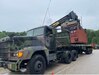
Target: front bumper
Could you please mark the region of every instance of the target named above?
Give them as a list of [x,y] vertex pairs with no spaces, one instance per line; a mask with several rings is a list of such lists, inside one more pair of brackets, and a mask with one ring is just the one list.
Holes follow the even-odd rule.
[[0,61],[0,67],[6,68],[12,71],[18,71],[19,69],[18,70],[18,66],[17,62],[12,62],[4,61]]

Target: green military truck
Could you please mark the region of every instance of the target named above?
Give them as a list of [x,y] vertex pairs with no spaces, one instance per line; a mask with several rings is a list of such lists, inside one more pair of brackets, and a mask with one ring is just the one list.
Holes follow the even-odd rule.
[[[72,61],[76,61],[77,57],[78,59],[78,54],[82,54],[84,51],[87,54],[91,54],[92,52],[92,46],[81,42],[82,43],[77,42],[77,38],[76,41],[75,39],[76,43],[71,43],[70,37],[70,33],[75,30],[77,30],[77,28],[81,28],[78,17],[77,16],[74,12],[70,12],[69,14],[57,21],[49,26],[43,26],[32,29],[28,31],[26,36],[19,36],[7,37],[0,39],[0,66],[8,69],[13,72],[19,72],[31,74],[42,74],[44,73],[46,68],[49,64],[53,62],[60,61],[68,64],[72,62]],[[67,22],[71,25],[67,25],[67,27],[62,27],[62,24]],[[75,25],[72,24],[75,23],[75,20],[77,24]]]

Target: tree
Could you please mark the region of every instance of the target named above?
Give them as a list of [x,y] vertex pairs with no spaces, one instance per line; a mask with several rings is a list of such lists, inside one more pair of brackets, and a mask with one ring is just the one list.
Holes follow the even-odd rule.
[[14,36],[22,36],[26,35],[26,32],[9,32],[4,31],[0,32],[0,38],[6,37],[7,36],[11,36],[9,37]]

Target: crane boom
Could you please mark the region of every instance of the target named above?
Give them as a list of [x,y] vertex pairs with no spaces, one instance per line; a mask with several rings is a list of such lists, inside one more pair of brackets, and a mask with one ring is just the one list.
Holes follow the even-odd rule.
[[70,22],[77,21],[79,24],[80,22],[77,15],[72,11],[70,13],[57,21],[51,24],[50,26],[55,28],[62,25],[64,22]]
[[[56,29],[58,29],[56,28],[60,26],[61,28],[60,29],[63,33],[65,31],[69,33],[70,37],[70,42],[74,44],[74,43],[78,44],[76,43],[82,43],[86,44],[87,42],[87,34],[85,30],[84,30],[80,24],[80,20],[79,20],[77,15],[72,11],[70,13],[57,21],[50,25],[52,28]],[[83,36],[82,37],[82,35],[83,35]]]

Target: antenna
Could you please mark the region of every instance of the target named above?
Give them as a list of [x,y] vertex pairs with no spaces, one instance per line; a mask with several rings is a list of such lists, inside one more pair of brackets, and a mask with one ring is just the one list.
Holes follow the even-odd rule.
[[50,0],[47,8],[46,11],[43,21],[42,25],[44,25],[47,14],[51,3],[51,0]]

